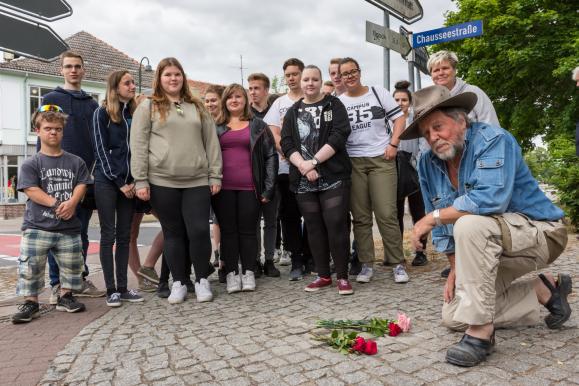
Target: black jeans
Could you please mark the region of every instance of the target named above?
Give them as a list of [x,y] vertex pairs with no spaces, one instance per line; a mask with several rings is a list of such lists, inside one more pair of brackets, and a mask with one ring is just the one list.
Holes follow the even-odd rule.
[[283,241],[284,249],[290,251],[292,258],[292,266],[298,266],[303,265],[302,255],[302,239],[301,216],[296,198],[296,194],[290,191],[289,186],[289,174],[280,174],[277,178],[277,184],[280,195],[279,216],[282,227]]
[[[127,277],[129,250],[130,233],[131,225],[134,209],[134,200],[127,198],[112,181],[96,179],[95,182],[95,198],[101,231],[100,244],[100,260],[107,290],[110,293],[127,289]],[[113,245],[115,245],[115,251],[113,259]]]
[[213,207],[217,216],[221,229],[221,254],[222,258],[225,262],[226,273],[233,272],[239,273],[238,263],[240,257],[244,274],[247,269],[255,273],[258,247],[257,236],[257,224],[259,220],[261,205],[254,191],[222,190],[213,197]]
[[164,244],[163,257],[166,261],[174,281],[179,281],[183,284],[188,282],[191,262],[193,263],[197,282],[203,278],[207,278],[209,271],[209,262],[211,254],[211,247],[209,223],[210,190],[208,186],[204,186],[188,188],[173,188],[151,185],[150,189],[151,195],[151,205],[157,214],[162,227],[165,240]]
[[[408,196],[409,210],[412,218],[413,224],[416,224],[419,220],[425,216],[425,209],[421,192],[419,189],[418,191]],[[402,235],[404,234],[404,204],[405,200],[397,200],[397,213],[400,230]],[[426,246],[427,242],[426,238],[420,241],[422,241],[423,250],[426,250]]]
[[348,205],[350,198],[350,186],[344,181],[340,187],[324,191],[307,193],[297,194],[297,200],[306,225],[309,238],[309,244],[319,277],[330,277],[330,253],[334,261],[337,279],[348,279],[348,265],[350,241],[347,223],[348,211]]

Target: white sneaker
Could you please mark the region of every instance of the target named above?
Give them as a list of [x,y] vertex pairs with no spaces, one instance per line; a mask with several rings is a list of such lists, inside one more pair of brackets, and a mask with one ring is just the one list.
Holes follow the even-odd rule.
[[256,285],[254,273],[252,271],[246,270],[246,273],[242,275],[242,291],[255,291]]
[[226,277],[226,281],[227,283],[226,287],[229,294],[242,291],[241,290],[241,277],[238,273],[237,276],[233,270],[232,272],[228,273]]
[[395,283],[405,283],[409,281],[409,277],[403,265],[399,264],[393,269],[394,279]]
[[280,258],[279,263],[280,266],[287,266],[291,265],[291,255],[289,251],[284,250]]
[[279,263],[281,257],[283,253],[284,252],[280,249],[276,249],[274,253],[274,257],[273,259],[274,263]]
[[195,282],[195,292],[197,297],[197,301],[200,302],[208,302],[213,300],[213,295],[208,280],[203,278],[202,280],[201,278],[199,283]]
[[176,304],[181,303],[185,300],[187,293],[187,287],[186,285],[182,285],[180,281],[175,281],[172,285],[171,292],[168,298],[168,302],[171,304]]
[[360,273],[356,276],[356,281],[360,283],[366,283],[370,282],[370,281],[373,276],[373,268],[369,267],[367,264],[363,264]]
[[58,301],[58,298],[60,294],[60,284],[57,284],[51,288],[51,294],[49,300],[49,304],[53,305],[57,305]]

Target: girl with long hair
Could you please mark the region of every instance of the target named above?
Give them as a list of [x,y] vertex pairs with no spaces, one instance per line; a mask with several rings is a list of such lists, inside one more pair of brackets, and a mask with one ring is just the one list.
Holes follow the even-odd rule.
[[159,217],[165,239],[164,252],[173,280],[171,291],[168,301],[172,304],[184,302],[187,294],[188,264],[192,260],[195,272],[195,292],[199,302],[211,301],[213,297],[209,283],[211,244],[208,224],[210,199],[211,195],[218,193],[221,187],[221,153],[213,120],[205,108],[202,101],[191,93],[183,67],[176,58],[164,58],[157,67],[154,80],[152,98],[140,104],[135,112],[131,133],[131,168],[135,181],[136,194],[141,200],[148,201]]

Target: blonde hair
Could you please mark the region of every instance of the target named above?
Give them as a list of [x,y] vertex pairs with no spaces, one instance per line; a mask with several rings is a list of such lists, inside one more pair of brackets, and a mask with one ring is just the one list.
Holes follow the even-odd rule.
[[455,52],[443,50],[434,53],[430,57],[427,63],[427,68],[430,74],[433,67],[445,61],[449,62],[452,67],[456,69],[458,62],[458,58]]
[[221,110],[220,114],[216,121],[218,125],[226,124],[231,120],[231,115],[226,106],[227,99],[235,92],[238,91],[244,96],[245,101],[245,105],[243,113],[239,120],[250,120],[253,116],[253,115],[250,109],[250,105],[247,93],[244,87],[239,84],[233,83],[225,88],[221,100],[221,105],[220,103]]
[[[107,79],[107,85],[106,96],[102,104],[111,120],[116,123],[120,123],[122,119],[119,96],[117,90],[118,87],[121,80],[126,74],[131,74],[126,70],[120,70],[110,73]],[[136,100],[133,98],[128,102],[129,110],[132,114],[136,107]]]
[[193,95],[188,84],[186,75],[180,62],[175,57],[169,57],[161,60],[157,67],[154,78],[153,87],[152,103],[154,110],[158,111],[160,116],[160,120],[164,121],[170,109],[171,103],[161,85],[161,77],[164,69],[170,66],[174,66],[178,68],[183,77],[183,84],[180,93],[180,97],[184,102],[191,103],[195,106],[200,115],[201,121],[209,117],[209,114],[201,100]]

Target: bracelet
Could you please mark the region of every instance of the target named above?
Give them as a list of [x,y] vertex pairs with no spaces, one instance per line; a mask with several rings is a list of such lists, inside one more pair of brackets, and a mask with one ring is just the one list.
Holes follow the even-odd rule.
[[398,145],[395,145],[391,143],[389,143],[389,145],[395,148],[398,148]]
[[61,204],[62,203],[61,201],[57,199],[55,203],[54,203],[52,207],[53,209],[57,209]]
[[443,225],[440,216],[440,211],[439,209],[435,209],[432,213],[433,214],[433,218],[435,222],[436,226],[440,226]]

